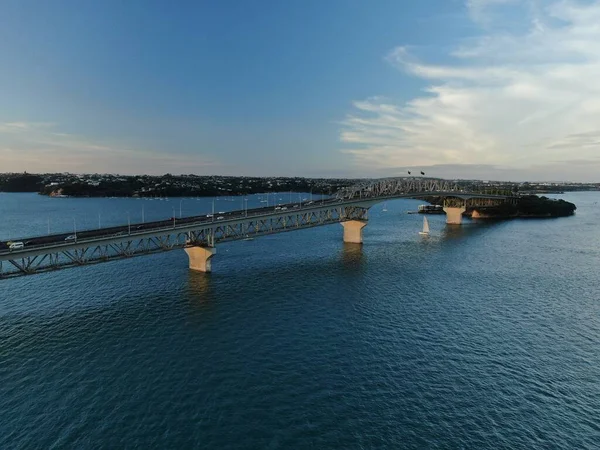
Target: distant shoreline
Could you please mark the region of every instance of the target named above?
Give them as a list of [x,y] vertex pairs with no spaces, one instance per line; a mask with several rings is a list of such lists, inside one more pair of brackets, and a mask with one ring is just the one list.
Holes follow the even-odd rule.
[[[107,195],[63,195],[62,197],[57,195],[52,196],[52,195],[33,190],[0,190],[0,194],[5,194],[16,193],[23,194],[28,193],[57,198],[157,198],[180,197],[201,197],[206,198],[218,196],[224,196],[261,195],[290,192],[285,190],[279,191],[271,191],[247,193],[231,193],[216,195],[191,195],[186,194],[176,195],[172,195],[167,197],[155,196],[126,195],[111,196]],[[600,189],[584,189],[580,190],[576,190],[560,192],[550,192],[546,191],[532,192],[528,192],[527,195],[562,195],[579,192],[600,192]],[[291,191],[294,193],[303,193],[306,191]],[[313,191],[313,194],[320,194],[317,192]]]
[[[347,178],[264,177],[173,175],[151,176],[147,175],[131,176],[92,174],[0,174],[0,192],[36,192],[47,196],[88,197],[148,197],[153,198],[176,197],[208,197],[249,195],[276,192],[291,192],[295,193],[310,192],[315,194],[330,195],[342,188],[365,181],[365,179]],[[525,182],[521,183],[471,180],[450,180],[462,189],[508,195],[516,194],[557,195],[575,191],[600,191],[600,183],[541,183]]]

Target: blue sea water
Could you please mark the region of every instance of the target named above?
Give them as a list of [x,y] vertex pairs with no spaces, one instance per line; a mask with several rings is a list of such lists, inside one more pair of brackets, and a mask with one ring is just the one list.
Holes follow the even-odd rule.
[[[577,215],[568,218],[465,223],[462,227],[446,228],[443,216],[430,216],[431,237],[418,236],[423,216],[405,214],[420,202],[401,199],[372,209],[363,247],[341,243],[342,227],[335,225],[219,245],[211,274],[190,273],[183,250],[0,281],[0,448],[207,448],[211,449],[370,448],[599,448],[600,437],[600,192],[559,195],[578,205]],[[141,220],[142,204],[146,221],[178,215],[181,200],[89,199],[51,199],[31,194],[0,194],[0,239],[14,238],[54,231],[88,228],[105,225]],[[210,213],[211,199],[183,199],[182,215]],[[219,200],[217,210],[237,209],[241,200]]]

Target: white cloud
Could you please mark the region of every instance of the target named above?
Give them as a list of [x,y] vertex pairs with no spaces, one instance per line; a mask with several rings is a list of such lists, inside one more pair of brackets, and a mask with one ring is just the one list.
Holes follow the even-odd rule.
[[134,173],[162,174],[167,172],[176,173],[201,172],[219,164],[198,156],[156,151],[147,149],[136,149],[121,145],[96,141],[72,134],[56,131],[55,125],[50,123],[15,122],[0,123],[0,172],[63,172]]
[[25,131],[29,131],[38,129],[42,129],[54,126],[54,124],[50,123],[44,123],[22,122],[6,122],[4,123],[0,123],[0,133],[21,133]]
[[[391,168],[437,165],[448,167],[463,164],[496,167],[505,175],[512,173],[521,178],[527,176],[527,168],[538,175],[541,167],[570,179],[600,179],[595,162],[600,162],[600,8],[600,2],[501,0],[467,0],[470,16],[478,23],[485,22],[484,35],[464,41],[454,48],[446,65],[421,62],[404,47],[395,48],[387,57],[388,61],[403,71],[430,84],[421,95],[400,105],[380,97],[354,102],[354,111],[344,119],[341,140],[347,145],[343,151],[353,156],[357,164],[373,171]],[[508,10],[517,11],[527,27],[502,27]],[[503,6],[503,15],[487,13],[496,6]],[[575,164],[574,160],[591,161],[589,165]]]

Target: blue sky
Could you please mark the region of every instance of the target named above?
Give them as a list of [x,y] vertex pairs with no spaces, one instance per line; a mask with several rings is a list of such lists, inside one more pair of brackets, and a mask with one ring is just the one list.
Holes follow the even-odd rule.
[[600,34],[592,29],[594,17],[600,17],[599,2],[560,0],[426,0],[415,2],[393,0],[187,1],[0,1],[0,171],[42,171],[327,176],[385,176],[403,173],[409,167],[424,167],[431,175],[510,179],[594,179],[599,165],[596,143],[600,130],[594,95],[600,92],[599,52],[595,51]]

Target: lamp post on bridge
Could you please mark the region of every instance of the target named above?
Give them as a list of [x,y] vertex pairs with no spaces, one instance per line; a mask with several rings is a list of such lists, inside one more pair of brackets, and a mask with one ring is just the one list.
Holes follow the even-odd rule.
[[244,199],[245,203],[245,217],[247,217],[248,202],[248,198],[246,198]]
[[175,211],[175,207],[172,207],[173,216],[172,214],[173,220],[173,228],[175,228],[176,222]]
[[128,235],[131,235],[131,228],[130,219],[130,215],[129,211],[127,211],[128,227]]
[[181,220],[182,217],[182,204],[184,199],[181,199],[179,205],[179,216]]
[[75,217],[73,217],[74,233],[75,241],[77,241],[77,234],[76,221]]

